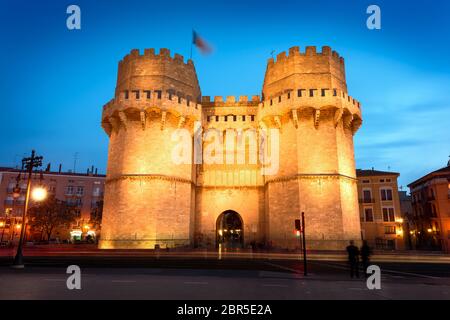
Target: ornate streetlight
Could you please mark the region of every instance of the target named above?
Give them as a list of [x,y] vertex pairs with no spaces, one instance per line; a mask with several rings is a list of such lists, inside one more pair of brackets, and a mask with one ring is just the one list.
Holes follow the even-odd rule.
[[[27,187],[23,212],[22,217],[21,229],[18,247],[17,252],[14,259],[13,266],[15,268],[24,268],[23,259],[23,242],[25,234],[26,226],[26,216],[28,208],[31,189],[31,180],[34,167],[35,168],[42,166],[43,156],[36,156],[34,150],[32,150],[31,157],[25,158],[22,159],[22,167],[26,170],[28,174],[27,181]],[[42,196],[42,191],[37,193]],[[16,187],[18,187],[18,181]],[[20,189],[19,194],[20,196]]]

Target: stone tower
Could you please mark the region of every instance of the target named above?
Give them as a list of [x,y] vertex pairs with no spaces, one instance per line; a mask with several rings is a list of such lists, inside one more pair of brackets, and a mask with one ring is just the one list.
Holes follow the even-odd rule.
[[193,131],[195,121],[201,118],[201,109],[198,103],[201,93],[193,63],[190,59],[185,63],[182,56],[176,54],[172,58],[168,49],[161,49],[158,55],[152,49],[146,49],[142,56],[138,50],[132,50],[119,64],[115,97],[103,107],[102,126],[110,138],[108,155],[107,178],[105,189],[104,207],[100,248],[152,248],[162,241],[168,246],[189,244],[193,234],[194,186],[192,165],[185,164],[175,165],[171,158],[174,143],[171,139],[173,130],[179,128],[188,128]]
[[[257,96],[223,97],[202,96],[192,60],[185,63],[180,55],[170,56],[169,50],[163,49],[156,55],[153,49],[145,50],[143,56],[135,49],[120,62],[115,97],[103,107],[102,126],[110,138],[100,248],[143,248],[184,246],[189,245],[212,247],[229,244],[246,247],[253,242],[281,248],[296,248],[300,244],[294,233],[294,222],[304,210],[307,226],[307,244],[310,249],[344,249],[349,240],[361,239],[359,218],[353,142],[353,136],[362,123],[360,104],[347,94],[344,60],[327,46],[319,53],[315,47],[307,47],[305,53],[294,47],[287,53],[281,53],[268,61],[261,98]],[[221,151],[216,154],[218,162],[195,164],[176,164],[172,158],[177,142],[173,140],[173,132],[180,128],[187,129],[189,139],[195,146],[200,135],[203,155],[216,139],[224,141]],[[268,131],[278,132],[279,152],[277,169],[269,174],[263,164],[255,162],[239,163],[238,150],[245,150],[243,158],[248,159],[261,154],[262,145],[259,139]]]
[[336,52],[324,46],[321,53],[317,52],[315,47],[306,47],[306,52],[300,52],[299,47],[292,47],[288,55],[284,52],[277,55],[276,61],[272,58],[268,61],[263,88],[263,101],[259,106],[258,119],[262,125],[279,128],[280,132],[280,168],[277,175],[265,177],[266,214],[268,218],[267,229],[267,238],[276,245],[289,248],[292,244],[290,235],[293,229],[293,221],[298,218],[301,211],[305,211],[308,244],[310,248],[323,249],[344,248],[348,240],[361,240],[353,143],[353,136],[361,124],[361,112],[359,103],[347,94],[344,61]]

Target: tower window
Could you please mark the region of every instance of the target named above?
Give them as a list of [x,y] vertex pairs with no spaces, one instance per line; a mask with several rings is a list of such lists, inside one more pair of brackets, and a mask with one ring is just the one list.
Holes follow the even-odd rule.
[[216,118],[216,122],[220,121],[219,120],[219,116],[214,117]]
[[[246,117],[244,114],[242,117],[242,121],[246,121]],[[449,186],[450,186],[450,185],[449,184]],[[450,189],[450,188],[449,187],[449,189]]]
[[290,99],[290,92],[288,92],[287,95],[287,99]]
[[151,97],[151,91],[149,90],[145,90],[144,93],[146,93],[146,99],[150,99]]
[[210,122],[210,116],[207,116],[207,122]]
[[140,91],[138,90],[134,90],[131,92],[135,93],[135,97],[136,99],[140,99]]
[[235,115],[233,115],[233,121],[236,121],[237,120],[237,116]]
[[161,90],[157,90],[155,91],[157,94],[157,98],[160,99],[161,99],[162,95],[162,91]]
[[251,121],[254,121],[254,115],[249,116],[251,117]]
[[129,99],[129,92],[130,91],[126,90],[124,92],[124,97],[125,99]]
[[278,102],[281,102],[281,96],[278,97]]
[[228,118],[228,116],[225,116],[224,119],[225,122],[227,122]]

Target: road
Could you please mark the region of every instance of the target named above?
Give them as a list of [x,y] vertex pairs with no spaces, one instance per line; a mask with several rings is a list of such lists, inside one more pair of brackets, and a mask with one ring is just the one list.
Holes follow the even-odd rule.
[[[434,263],[379,263],[382,273],[380,290],[368,290],[364,279],[350,279],[346,264],[341,262],[314,261],[309,263],[308,276],[304,278],[301,261],[268,259],[219,259],[134,257],[53,257],[29,257],[27,261],[27,267],[22,270],[14,270],[7,266],[10,260],[0,259],[0,299],[183,299],[215,299],[219,300],[236,299],[240,300],[291,299],[426,299],[450,299],[450,265]],[[81,268],[81,290],[68,290],[66,284],[67,276],[66,267],[71,264],[78,264]]]

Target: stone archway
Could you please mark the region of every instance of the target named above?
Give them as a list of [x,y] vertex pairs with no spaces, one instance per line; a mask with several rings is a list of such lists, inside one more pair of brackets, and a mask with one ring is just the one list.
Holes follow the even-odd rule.
[[220,244],[222,248],[228,248],[232,249],[239,248],[243,248],[244,244],[244,229],[242,217],[235,211],[231,210],[227,210],[220,214],[216,222],[216,245],[218,248]]

